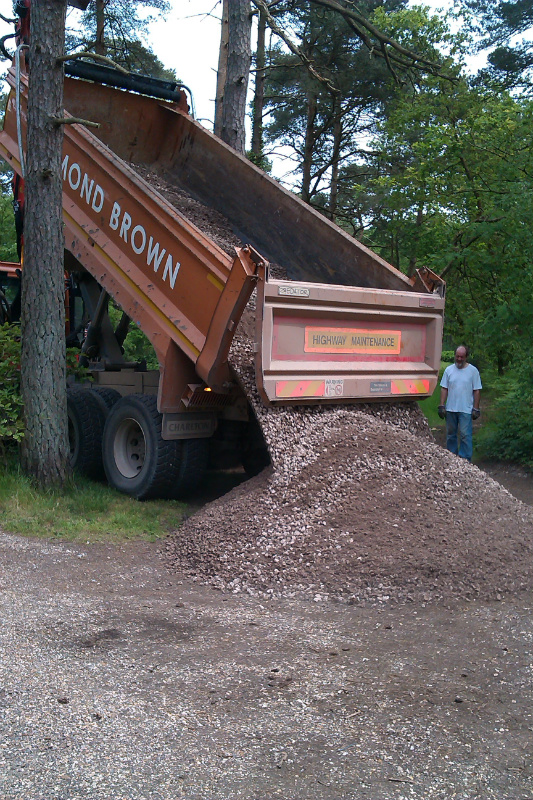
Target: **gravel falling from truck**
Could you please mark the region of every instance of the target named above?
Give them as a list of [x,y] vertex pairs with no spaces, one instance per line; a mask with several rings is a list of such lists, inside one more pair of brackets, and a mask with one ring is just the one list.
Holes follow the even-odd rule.
[[[435,443],[417,403],[265,408],[257,394],[253,365],[253,327],[254,301],[253,297],[237,330],[230,358],[235,374],[243,386],[258,419],[271,457],[272,467],[207,506],[185,522],[166,542],[163,555],[169,567],[226,591],[265,596],[302,596],[317,600],[329,598],[357,604],[485,598],[495,599],[530,589],[533,548],[533,511],[478,469],[445,451]],[[156,173],[135,166],[136,170],[185,216],[229,254],[241,244],[226,219]],[[275,277],[283,277],[283,269],[274,264]]]

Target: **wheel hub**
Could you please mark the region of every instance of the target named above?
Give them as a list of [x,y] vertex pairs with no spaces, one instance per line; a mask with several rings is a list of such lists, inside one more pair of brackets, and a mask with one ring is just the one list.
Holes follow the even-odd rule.
[[139,475],[144,465],[146,450],[146,442],[145,435],[142,428],[136,420],[132,419],[125,419],[121,423],[117,430],[114,443],[114,457],[117,468],[122,475],[127,478],[134,478]]

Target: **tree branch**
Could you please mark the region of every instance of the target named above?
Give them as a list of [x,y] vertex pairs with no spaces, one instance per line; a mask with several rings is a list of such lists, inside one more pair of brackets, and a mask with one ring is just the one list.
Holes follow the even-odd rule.
[[328,89],[332,93],[337,94],[339,90],[326,78],[319,74],[314,67],[311,61],[302,51],[287,35],[284,30],[280,27],[270,13],[268,4],[262,0],[252,0],[252,3],[264,14],[269,26],[273,32],[277,34],[287,46],[291,52],[297,56],[307,68],[311,75]]
[[357,25],[359,29],[363,29],[369,32],[373,38],[383,46],[387,45],[392,49],[398,53],[409,58],[413,63],[419,63],[428,67],[440,74],[441,64],[432,61],[405,47],[395,40],[389,37],[377,28],[362,15],[343,6],[336,0],[311,0],[312,3],[332,10],[342,15],[345,19],[350,20]]
[[52,116],[48,119],[56,126],[63,125],[76,124],[80,124],[88,127],[99,128],[101,123],[94,122],[80,118],[73,117],[63,118]]
[[124,68],[112,60],[104,56],[88,51],[76,52],[78,53],[66,54],[56,59],[56,63],[60,64],[67,61],[85,58],[89,58],[112,67],[125,75],[130,75],[129,71]]

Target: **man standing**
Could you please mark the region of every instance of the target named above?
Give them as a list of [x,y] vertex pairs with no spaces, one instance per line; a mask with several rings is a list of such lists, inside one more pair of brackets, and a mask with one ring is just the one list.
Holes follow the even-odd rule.
[[476,367],[468,363],[468,349],[464,346],[459,346],[455,352],[455,362],[445,369],[441,382],[441,395],[438,410],[439,415],[442,419],[446,419],[447,449],[463,458],[471,461],[473,449],[472,442],[472,420],[480,417],[479,399],[482,386],[479,372]]

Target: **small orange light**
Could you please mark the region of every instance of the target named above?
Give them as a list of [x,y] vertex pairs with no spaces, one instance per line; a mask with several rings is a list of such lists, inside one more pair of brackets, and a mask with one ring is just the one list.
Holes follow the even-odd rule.
[[211,388],[207,387],[205,387],[204,390],[206,392],[211,392],[212,390]]

